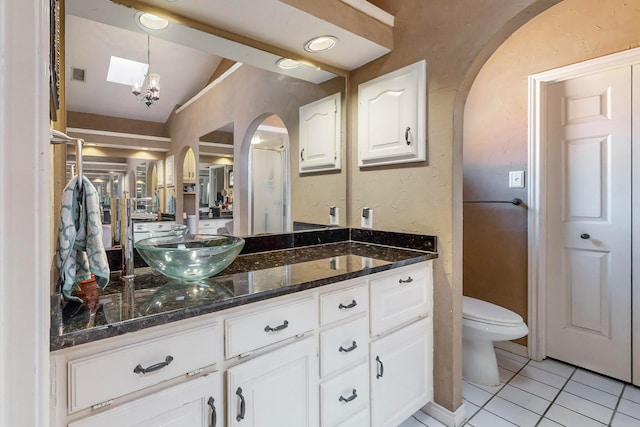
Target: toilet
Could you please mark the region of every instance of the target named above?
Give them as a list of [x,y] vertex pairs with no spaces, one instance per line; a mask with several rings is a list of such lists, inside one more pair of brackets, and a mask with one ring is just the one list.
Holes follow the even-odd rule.
[[495,386],[500,384],[497,361],[493,344],[496,341],[506,341],[520,338],[528,335],[528,328],[521,316],[503,307],[484,301],[469,297],[463,295],[463,319],[462,324],[463,346],[463,378],[474,383],[490,386]]

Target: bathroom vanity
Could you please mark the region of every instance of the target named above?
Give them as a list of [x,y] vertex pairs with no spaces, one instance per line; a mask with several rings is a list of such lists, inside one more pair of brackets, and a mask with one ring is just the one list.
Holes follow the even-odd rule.
[[53,296],[51,352],[52,425],[77,427],[128,426],[186,425],[191,426],[395,426],[433,399],[433,261],[436,257],[435,237],[342,228],[246,238],[245,250],[224,272],[197,285],[176,284],[148,268],[137,268],[135,295],[125,295],[116,279],[101,295],[101,317],[93,328],[85,329],[81,313],[74,319],[63,319],[59,307],[59,296]]

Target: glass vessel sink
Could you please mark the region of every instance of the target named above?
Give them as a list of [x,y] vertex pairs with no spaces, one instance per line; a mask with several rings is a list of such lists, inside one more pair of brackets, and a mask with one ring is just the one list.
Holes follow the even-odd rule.
[[244,246],[244,239],[232,236],[196,234],[188,234],[181,236],[154,237],[140,240],[135,243],[135,247],[149,266],[166,276],[178,280],[194,282],[213,276],[221,271],[233,262]]
[[147,237],[159,237],[178,236],[182,236],[187,234],[188,229],[186,225],[182,224],[171,224],[166,228],[154,230],[144,230],[151,235]]

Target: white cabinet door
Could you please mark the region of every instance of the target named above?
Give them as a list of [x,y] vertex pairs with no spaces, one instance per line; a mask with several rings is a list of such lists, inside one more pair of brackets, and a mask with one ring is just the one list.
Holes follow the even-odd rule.
[[338,93],[299,108],[299,137],[300,153],[299,172],[309,172],[331,170],[339,170],[341,166],[340,156],[341,114],[341,95]]
[[184,159],[183,166],[183,183],[195,183],[196,179],[196,170],[195,172],[196,166],[195,155],[191,149],[189,149],[186,154]]
[[426,160],[426,64],[424,60],[359,85],[358,92],[358,133],[359,167],[396,163],[402,163]]
[[231,368],[227,372],[227,398],[228,426],[250,427],[254,426],[301,427],[318,425],[319,411],[317,353],[316,339],[311,337],[286,346]]
[[221,378],[220,373],[216,372],[206,376],[192,380],[95,415],[91,416],[69,423],[67,427],[213,427],[224,426],[224,420]]
[[372,426],[397,426],[433,398],[433,363],[432,318],[426,318],[412,324],[384,338],[372,343],[370,347],[370,367]]

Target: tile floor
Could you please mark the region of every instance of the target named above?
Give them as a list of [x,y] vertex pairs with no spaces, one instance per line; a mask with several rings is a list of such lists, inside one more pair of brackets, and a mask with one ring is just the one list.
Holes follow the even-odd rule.
[[[640,388],[550,359],[538,362],[498,349],[497,353],[501,384],[495,387],[480,386],[464,381],[462,394],[466,409],[467,420],[464,427],[511,427],[515,426],[530,427],[592,427],[606,426],[619,427],[640,427]],[[445,427],[442,423],[419,411],[403,423],[399,427]]]

